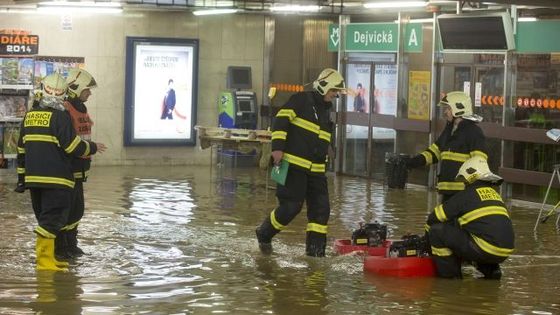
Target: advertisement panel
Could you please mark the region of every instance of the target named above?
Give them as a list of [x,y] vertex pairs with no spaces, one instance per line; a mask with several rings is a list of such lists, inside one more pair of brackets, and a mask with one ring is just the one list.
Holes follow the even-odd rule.
[[[388,115],[396,116],[397,104],[397,69],[396,65],[375,65],[375,80],[374,84],[375,88],[374,93],[374,102],[373,107],[374,113]],[[373,130],[373,139],[393,139],[395,136],[395,130],[393,129],[374,127]]]
[[127,58],[125,112],[125,145],[192,145],[196,143],[194,128],[196,117],[198,50],[198,39],[143,38],[127,37]]
[[431,73],[428,71],[410,71],[409,74],[408,103],[408,119],[429,120],[430,92],[430,87]]
[[[347,95],[347,112],[352,112],[369,113],[370,109],[369,99],[371,91],[371,64],[347,64],[347,74],[346,78],[348,90]],[[368,139],[368,126],[346,125],[346,135],[347,139]]]

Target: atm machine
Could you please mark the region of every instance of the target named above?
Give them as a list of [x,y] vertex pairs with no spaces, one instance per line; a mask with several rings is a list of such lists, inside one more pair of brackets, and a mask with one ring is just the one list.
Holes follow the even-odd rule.
[[219,119],[218,126],[224,128],[253,129],[256,129],[257,123],[257,105],[255,92],[238,90],[236,91],[222,91],[219,98]]
[[[222,128],[249,129],[256,129],[257,125],[257,106],[256,93],[249,90],[252,88],[251,75],[251,68],[247,66],[229,66],[227,70],[227,90],[220,93],[218,105],[219,107],[218,126]],[[233,166],[252,166],[256,165],[256,151],[248,153],[244,153],[233,150],[220,150],[218,153],[223,163],[230,164],[229,160]]]

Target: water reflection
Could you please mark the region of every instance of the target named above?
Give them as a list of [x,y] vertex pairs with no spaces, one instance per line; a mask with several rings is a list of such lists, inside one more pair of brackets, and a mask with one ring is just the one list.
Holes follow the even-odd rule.
[[188,181],[165,181],[154,179],[143,179],[135,178],[132,184],[131,190],[128,197],[130,201],[130,213],[134,223],[140,226],[144,224],[163,224],[164,227],[166,223],[182,224],[188,224],[192,215],[192,210],[196,207],[191,196],[192,192],[192,187]]
[[[326,291],[327,285],[325,270],[312,262],[313,258],[309,258],[309,262],[301,262],[299,265],[285,261],[280,257],[271,258],[269,257],[259,257],[255,259],[257,276],[264,280],[264,284],[258,289],[265,293],[265,297],[270,307],[268,311],[274,314],[312,314],[324,310],[328,304]],[[295,295],[294,292],[301,292]]]
[[[276,204],[273,191],[268,189],[264,172],[252,169],[244,169],[210,172],[208,168],[153,167],[114,168],[96,168],[86,186],[86,213],[80,226],[81,245],[89,255],[76,262],[69,273],[40,274],[34,271],[34,219],[27,194],[11,193],[12,182],[5,183],[0,177],[0,219],[3,223],[3,236],[0,240],[0,275],[0,314],[126,314],[219,313],[248,314],[375,314],[392,312],[400,314],[528,314],[560,314],[560,307],[556,293],[559,281],[560,235],[552,225],[541,225],[535,238],[533,228],[538,210],[524,204],[512,203],[511,214],[516,232],[517,251],[503,266],[504,277],[500,282],[479,280],[473,268],[466,268],[464,281],[454,281],[431,278],[399,279],[364,274],[360,255],[335,256],[330,247],[326,259],[304,257],[305,216],[299,216],[273,242],[275,254],[263,257],[258,251],[253,230]],[[420,233],[434,194],[415,186],[402,190],[388,189],[378,182],[339,176],[330,180],[332,211],[329,238],[348,238],[359,222],[377,221],[388,224],[390,237],[399,237],[406,233]]]
[[36,273],[36,280],[37,294],[30,304],[33,311],[38,314],[81,314],[83,309],[83,305],[79,298],[83,292],[78,278],[75,273],[68,272],[68,273],[45,271],[40,271]]
[[409,302],[428,299],[432,295],[432,291],[434,286],[435,278],[428,277],[410,278],[388,278],[384,276],[380,276],[375,274],[364,273],[364,279],[375,287],[377,294],[381,293],[385,296],[391,296],[396,300],[405,301]]

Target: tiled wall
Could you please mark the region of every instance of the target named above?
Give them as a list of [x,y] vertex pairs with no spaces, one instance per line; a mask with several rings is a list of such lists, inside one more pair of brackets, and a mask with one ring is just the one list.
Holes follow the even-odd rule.
[[53,56],[70,56],[85,57],[86,69],[93,74],[98,83],[98,88],[92,91],[93,95],[86,104],[95,123],[93,130],[93,140],[105,143],[109,147],[105,153],[96,157],[94,162],[98,165],[191,164],[210,164],[210,150],[201,150],[198,146],[192,147],[123,147],[125,76],[125,40],[127,36],[198,38],[200,42],[199,53],[199,61],[197,125],[217,126],[218,94],[226,86],[226,70],[228,65],[247,65],[252,67],[253,89],[257,94],[258,103],[262,103],[264,17],[259,15],[235,15],[194,17],[190,12],[128,12],[118,15],[72,15],[72,30],[62,30],[62,18],[57,15],[17,14],[0,13],[0,29],[22,29],[39,36],[39,54]]

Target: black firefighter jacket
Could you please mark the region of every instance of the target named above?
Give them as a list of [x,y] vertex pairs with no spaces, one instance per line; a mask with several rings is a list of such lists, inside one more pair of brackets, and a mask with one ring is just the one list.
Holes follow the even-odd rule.
[[469,233],[473,240],[480,249],[488,254],[504,258],[507,258],[514,251],[514,233],[511,221],[507,210],[499,193],[487,183],[482,181],[476,181],[475,183],[466,186],[465,190],[456,194],[444,203],[437,206],[428,217],[427,223],[428,227],[435,223],[442,222],[448,222],[456,225]]
[[464,183],[455,181],[455,178],[461,165],[469,158],[475,156],[480,156],[487,160],[488,158],[485,146],[485,137],[481,129],[475,122],[463,119],[458,125],[456,130],[452,133],[453,123],[447,123],[445,128],[436,141],[425,150],[412,159],[410,166],[415,167],[434,164],[439,162],[439,170],[437,188],[440,193],[445,194],[453,194],[464,189],[465,187]]
[[287,103],[280,109],[275,118],[272,135],[272,151],[279,150],[284,152],[283,159],[290,163],[290,167],[294,167],[304,170],[310,174],[324,175],[326,168],[326,163],[333,125],[329,116],[332,103],[323,101],[323,96],[316,92],[300,92],[291,96]]
[[21,126],[20,137],[18,143],[18,176],[21,183],[24,179],[25,187],[73,189],[75,183],[71,162],[73,158],[95,154],[97,150],[95,143],[83,140],[75,133],[70,116],[68,112],[47,108],[40,108],[36,107],[26,113]]

